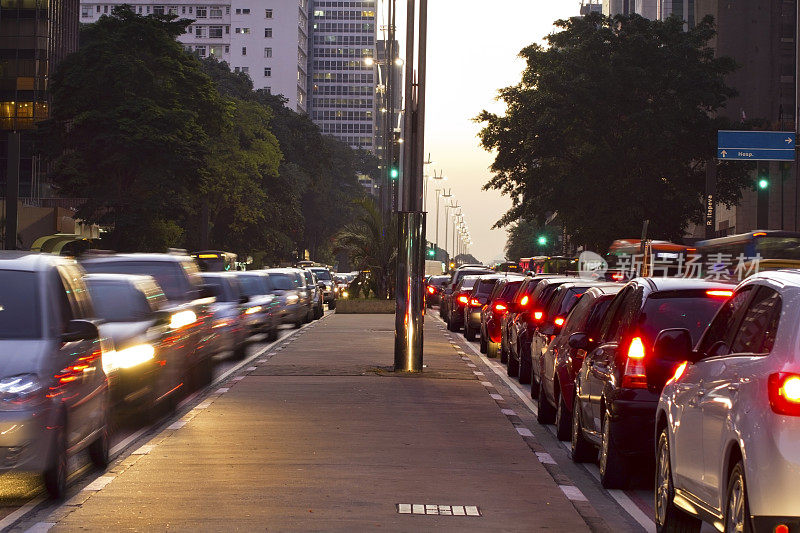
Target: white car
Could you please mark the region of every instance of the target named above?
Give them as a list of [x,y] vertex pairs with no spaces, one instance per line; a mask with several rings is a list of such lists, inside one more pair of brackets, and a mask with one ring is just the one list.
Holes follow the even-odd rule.
[[665,330],[659,334],[654,350],[668,355],[674,362],[674,374],[661,393],[656,419],[656,450],[655,517],[658,531],[699,531],[702,519],[724,532],[743,531],[786,533],[800,531],[800,376],[800,269],[759,273],[740,284],[712,321],[694,351],[685,330]]

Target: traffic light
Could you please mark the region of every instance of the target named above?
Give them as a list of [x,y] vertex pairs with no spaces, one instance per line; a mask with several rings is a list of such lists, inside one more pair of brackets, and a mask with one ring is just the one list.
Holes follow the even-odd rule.
[[435,257],[435,255],[436,253],[434,248],[429,248],[427,251],[427,256],[431,258]]
[[758,184],[759,189],[763,190],[768,188],[769,187],[769,183],[768,179],[762,177],[762,178],[759,179]]
[[397,180],[399,177],[399,164],[397,160],[393,160],[391,165],[389,168],[389,178],[392,180]]
[[769,217],[769,197],[770,177],[769,168],[767,164],[758,163],[758,168],[756,186],[757,197],[756,214],[758,229],[768,229]]
[[548,239],[546,235],[540,235],[537,239],[537,243],[541,246],[543,246],[547,245],[548,241]]

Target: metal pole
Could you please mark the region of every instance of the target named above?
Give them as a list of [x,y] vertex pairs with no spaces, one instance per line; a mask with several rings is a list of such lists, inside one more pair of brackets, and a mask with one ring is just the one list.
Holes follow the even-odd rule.
[[800,202],[800,181],[799,177],[800,169],[800,143],[797,142],[800,137],[800,82],[797,81],[800,74],[800,0],[796,0],[795,37],[795,106],[794,119],[796,138],[794,170],[795,188],[794,230],[798,232],[798,205]]
[[438,247],[439,225],[439,201],[441,190],[436,188],[436,221],[435,225],[436,229],[435,240],[435,247],[438,255]]
[[16,130],[8,133],[7,141],[8,145],[6,208],[6,222],[5,249],[10,250],[17,250],[18,221],[18,208],[20,165],[20,134]]

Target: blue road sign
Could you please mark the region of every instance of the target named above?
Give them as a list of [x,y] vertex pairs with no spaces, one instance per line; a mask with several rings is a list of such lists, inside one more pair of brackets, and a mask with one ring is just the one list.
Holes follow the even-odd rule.
[[795,144],[796,140],[794,132],[764,131],[741,131],[719,130],[718,135],[718,158],[722,160],[760,160],[795,161]]

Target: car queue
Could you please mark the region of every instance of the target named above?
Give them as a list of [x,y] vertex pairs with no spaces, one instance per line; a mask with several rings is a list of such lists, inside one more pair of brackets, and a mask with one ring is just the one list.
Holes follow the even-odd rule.
[[65,496],[69,456],[87,449],[93,464],[103,469],[109,463],[109,437],[113,415],[119,410],[132,411],[133,415],[148,420],[172,411],[188,393],[211,383],[215,364],[223,358],[243,359],[255,335],[264,334],[267,340],[274,340],[280,323],[298,327],[323,315],[328,285],[311,269],[287,268],[246,271],[200,271],[196,260],[185,253],[145,254],[89,253],[77,260],[59,256],[24,252],[0,252],[0,468],[0,472],[39,473],[50,496],[57,499]]
[[656,531],[699,531],[704,521],[725,532],[765,531],[783,533],[800,531],[800,412],[800,269],[757,273],[737,285],[701,279],[645,277],[615,283],[565,275],[497,273],[475,264],[456,269],[447,281],[435,280],[425,291],[440,301],[440,315],[451,331],[463,331],[467,341],[480,334],[479,350],[507,365],[507,374],[531,385],[531,397],[538,402],[537,419],[540,424],[554,424],[558,439],[568,442],[573,462],[597,462],[602,486],[609,489],[625,488],[644,471],[653,478]]

